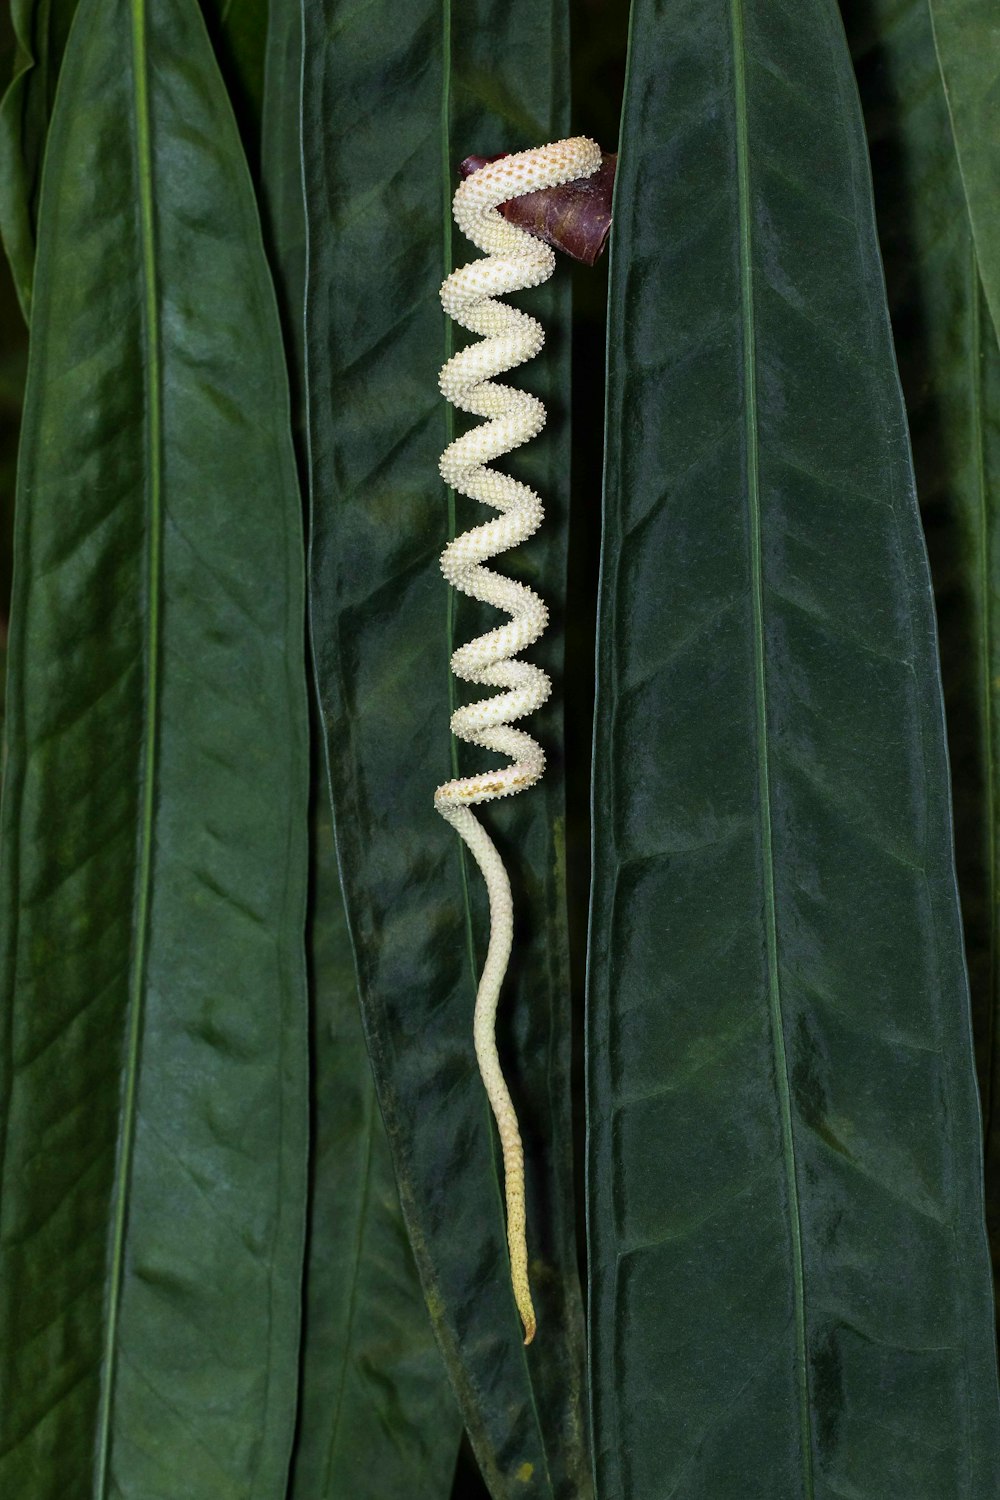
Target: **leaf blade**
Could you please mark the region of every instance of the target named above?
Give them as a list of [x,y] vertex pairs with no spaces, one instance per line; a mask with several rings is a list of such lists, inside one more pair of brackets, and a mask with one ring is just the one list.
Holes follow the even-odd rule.
[[760,464],[761,418],[757,397],[757,339],[753,260],[753,216],[747,88],[746,38],[742,3],[730,5],[738,191],[740,286],[746,467],[749,521],[754,683],[754,727],[760,813],[762,877],[764,886],[768,992],[774,1073],[778,1091],[783,1165],[790,1231],[799,1423],[802,1436],[803,1487],[808,1494],[814,1490],[812,1458],[801,1211],[800,1206],[789,1071],[784,1036],[784,1012],[779,957],[769,733],[768,684],[762,544],[762,505]]
[[[491,1122],[472,1059],[471,1020],[474,992],[463,870],[457,843],[432,810],[432,790],[448,769],[449,629],[464,635],[464,615],[454,625],[436,562],[447,536],[447,504],[434,475],[448,420],[436,386],[447,334],[436,293],[446,271],[449,176],[469,144],[487,152],[564,133],[563,8],[482,5],[449,23],[449,8],[380,5],[381,53],[369,43],[374,15],[307,6],[304,146],[309,247],[307,345],[313,502],[312,631],[333,791],[337,837],[368,1037],[412,1243],[447,1364],[484,1473],[496,1495],[587,1493],[589,1478],[581,1401],[582,1349],[571,1225],[562,1206],[569,1197],[564,925],[557,856],[547,826],[560,793],[556,782],[495,820],[520,889],[525,963],[516,976],[503,1045],[516,1060],[533,1200],[547,1205],[535,1218],[537,1280],[557,1357],[546,1357],[542,1338],[525,1359],[512,1306]],[[521,564],[527,577],[548,570],[544,593],[562,588],[562,537],[553,529]],[[524,461],[562,517],[564,485],[548,482],[564,465],[550,439]],[[535,1389],[546,1392],[557,1414],[550,1433],[541,1431]],[[485,906],[475,885],[470,892],[474,930],[485,935]],[[383,267],[377,315],[370,293],[373,267]],[[544,376],[563,392],[563,360]],[[528,1005],[529,986],[546,999]]]
[[[18,507],[18,580],[11,635],[10,770],[4,787],[5,1019],[13,1064],[3,1078],[6,1170],[0,1236],[4,1264],[3,1475],[13,1488],[45,1494],[270,1495],[286,1472],[293,1411],[305,1147],[305,1028],[302,943],[306,758],[301,539],[280,341],[253,197],[230,109],[196,5],[87,0],[71,39],[48,149]],[[231,526],[240,518],[241,546],[234,561]]]
[[1000,1207],[997,1180],[997,898],[1000,887],[1000,855],[996,839],[996,811],[1000,794],[995,687],[997,656],[996,497],[1000,490],[1000,461],[995,438],[1000,351],[984,296],[947,105],[940,79],[930,16],[924,4],[844,10],[871,137],[879,228],[900,371],[914,438],[914,463],[935,586],[948,723],[958,872],[962,899],[986,1143],[985,1166],[987,1212],[995,1269],[1000,1263]]
[[[312,1139],[300,1399],[289,1494],[308,1500],[333,1499],[347,1487],[359,1499],[399,1493],[430,1499],[448,1493],[462,1427],[426,1312],[403,1221],[361,1025],[354,962],[336,863],[327,786],[315,775],[312,814],[312,881],[307,943],[310,967]],[[261,184],[266,228],[290,355],[294,409],[300,413],[304,386],[302,317],[305,233],[300,159],[302,48],[302,20],[297,0],[269,7],[263,115]],[[360,1201],[355,1188],[359,1180],[367,1185]],[[299,419],[295,435],[306,444]]]
[[[978,1494],[995,1482],[997,1416],[976,1165],[977,1136],[930,600],[870,209],[868,170],[853,81],[832,6],[766,6],[636,7],[612,249],[607,463],[594,780],[595,856],[588,1035],[594,1425],[599,1488],[609,1499],[662,1491],[677,1495],[877,1493],[897,1482],[915,1495]],[[947,1159],[929,1123],[937,1098],[947,1099]],[[923,1404],[923,1380],[948,1393],[952,1419]],[[896,1290],[896,1259],[904,1247],[913,1293]],[[923,938],[923,912],[931,912],[938,948]],[[964,1381],[978,1393],[965,1430]]]
[[425,1308],[400,1209],[387,1140],[378,1109],[361,1023],[351,950],[335,858],[326,792],[321,788],[314,828],[314,893],[311,918],[313,1020],[314,1119],[309,1246],[306,1274],[301,1402],[290,1489],[291,1500],[333,1500],[346,1492],[363,1500],[403,1493],[417,1500],[447,1500],[462,1428]]

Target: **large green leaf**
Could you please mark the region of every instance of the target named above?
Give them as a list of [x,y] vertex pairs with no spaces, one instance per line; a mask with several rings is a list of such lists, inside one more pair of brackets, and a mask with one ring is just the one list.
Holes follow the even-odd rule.
[[1000,796],[1000,464],[996,431],[1000,416],[1000,350],[984,297],[936,55],[926,0],[845,0],[843,7],[869,129],[880,237],[901,376],[913,433],[915,469],[937,595],[956,820],[956,840],[986,1136],[987,1209],[996,1264],[1000,1266],[1000,1056],[996,1019],[1000,998],[997,951],[1000,892],[1000,849],[996,830]]
[[13,76],[0,103],[0,236],[10,263],[25,319],[29,318],[34,265],[36,225],[43,159],[59,70],[77,0],[11,0],[11,19],[17,42]]
[[[543,786],[487,815],[512,871],[518,922],[516,959],[503,1001],[500,1042],[527,1141],[530,1254],[539,1314],[539,1338],[525,1351],[511,1294],[492,1120],[474,1062],[471,1028],[478,960],[485,946],[488,914],[475,870],[464,873],[459,841],[433,810],[433,789],[449,772],[450,649],[476,627],[463,609],[457,622],[437,565],[452,519],[436,466],[452,425],[436,381],[450,338],[436,292],[453,259],[475,253],[451,242],[450,204],[457,161],[468,153],[523,148],[566,132],[566,42],[564,6],[479,0],[459,8],[399,0],[349,7],[329,1],[305,5],[304,131],[308,264],[306,327],[312,510],[311,617],[340,857],[368,1039],[410,1236],[436,1331],[487,1481],[496,1496],[585,1496],[590,1485],[582,1412],[582,1334],[573,1232],[568,1094],[569,1041],[561,852],[561,780],[556,756]],[[524,299],[554,331],[549,347],[523,379],[552,397],[550,427],[514,469],[535,480],[549,507],[545,527],[509,568],[538,582],[558,621],[562,611],[566,491],[566,274],[550,290]],[[536,721],[548,749],[559,743],[555,709]],[[558,624],[535,659],[558,662]],[[459,525],[480,519],[463,501]]]
[[[449,1494],[462,1427],[424,1303],[404,1224],[362,1029],[351,944],[336,863],[326,781],[316,776],[312,896],[309,928],[312,1010],[312,1145],[300,1403],[290,1494],[296,1500],[336,1500],[347,1492],[358,1500],[397,1495],[438,1500]],[[296,395],[303,388],[302,300],[305,232],[300,153],[302,21],[298,0],[272,0],[269,17],[262,153],[262,185],[269,245],[283,308]]]
[[595,846],[589,1035],[589,1199],[595,1440],[602,1500],[624,1497],[986,1497],[1000,1487],[1000,1428],[966,984],[951,850],[950,810],[932,604],[874,228],[862,121],[839,19],[829,0],[643,0],[635,11],[614,236],[609,341],[608,433],[594,794]]
[[317,808],[310,951],[311,958],[313,1110],[311,1186],[301,1394],[290,1498],[294,1500],[385,1500],[396,1495],[411,1500],[447,1500],[462,1428],[426,1310],[403,1222],[385,1130],[379,1112],[361,1024],[351,951],[334,852],[325,785]]
[[1000,13],[994,0],[929,0],[929,7],[983,282],[995,329],[1000,334],[1000,112]]
[[8,711],[9,766],[3,801],[2,1100],[4,1184],[0,1224],[0,1490],[35,1500],[272,1500],[284,1490],[295,1401],[306,1143],[304,959],[307,751],[302,632],[302,545],[280,338],[253,195],[230,109],[195,0],[83,0],[66,54],[46,161],[19,483]]

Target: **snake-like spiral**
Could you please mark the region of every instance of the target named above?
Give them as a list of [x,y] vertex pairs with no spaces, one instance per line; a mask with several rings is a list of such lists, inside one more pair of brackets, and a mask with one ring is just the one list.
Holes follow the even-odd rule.
[[499,511],[499,516],[456,537],[441,555],[442,572],[456,589],[507,612],[510,621],[458,648],[452,656],[451,667],[458,678],[504,691],[454,712],[450,726],[458,738],[510,758],[509,766],[444,783],[435,793],[435,807],[460,833],[478,863],[488,889],[491,924],[488,952],[477,994],[473,1035],[479,1068],[496,1119],[502,1147],[512,1285],[527,1344],[537,1329],[528,1280],[523,1151],[515,1110],[499,1065],[495,1037],[495,1015],[512,945],[513,909],[508,875],[493,842],[471,810],[471,805],[512,794],[534,784],[543,774],[546,756],[537,741],[511,724],[541,706],[551,693],[550,679],[541,668],[512,658],[539,638],[547,625],[548,610],[532,589],[482,566],[486,560],[530,538],[542,522],[543,504],[533,489],[485,465],[538,435],[546,420],[540,399],[492,378],[539,354],[545,333],[536,319],[495,299],[498,295],[540,285],[555,269],[554,250],[527,232],[504,221],[497,205],[524,194],[591,176],[601,165],[601,150],[591,139],[575,138],[504,157],[469,176],[457,189],[452,207],[458,227],[488,257],[455,271],[441,286],[444,312],[483,339],[449,359],[440,372],[440,391],[454,406],[488,420],[450,444],[440,459],[440,471],[448,486]]

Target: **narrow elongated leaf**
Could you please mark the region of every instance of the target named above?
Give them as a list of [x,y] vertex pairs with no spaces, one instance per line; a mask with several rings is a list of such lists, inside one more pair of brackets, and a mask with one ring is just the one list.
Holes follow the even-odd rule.
[[[12,268],[24,317],[30,316],[38,202],[45,145],[63,53],[78,0],[11,0],[11,18],[17,40],[14,74],[0,103],[0,236]],[[261,113],[268,0],[203,0],[203,6],[248,147],[255,153]]]
[[1000,998],[997,953],[1000,876],[997,819],[1000,802],[1000,706],[997,689],[1000,673],[1000,457],[998,446],[1000,350],[985,299],[925,0],[911,0],[902,8],[892,0],[850,0],[843,7],[869,129],[879,230],[901,376],[913,434],[917,487],[930,549],[939,617],[956,820],[956,848],[964,916],[986,1141],[987,1210],[996,1267],[1000,1262],[1000,1064],[996,1018]]
[[362,1027],[351,951],[334,852],[328,800],[324,786],[313,844],[314,874],[310,952],[312,976],[314,1094],[311,1187],[301,1399],[290,1497],[294,1500],[381,1500],[398,1495],[414,1500],[448,1500],[462,1426],[426,1310],[402,1218],[386,1135],[378,1108]]
[[[336,862],[326,780],[316,774],[314,795],[313,874],[309,937],[312,1009],[312,1145],[300,1402],[290,1493],[293,1500],[335,1500],[347,1493],[359,1500],[402,1494],[417,1500],[444,1500],[450,1491],[462,1424],[432,1332],[405,1229],[361,1023],[353,957]],[[269,244],[284,312],[295,392],[303,391],[302,291],[304,280],[304,220],[300,150],[302,19],[298,0],[271,0],[262,146],[262,181]]]
[[13,76],[0,102],[0,236],[10,263],[24,317],[29,318],[35,250],[35,235],[43,157],[61,60],[78,0],[11,0],[11,19],[17,43]]
[[[566,132],[564,7],[483,0],[457,8],[392,1],[348,7],[328,1],[305,5],[304,156],[308,252],[306,327],[312,510],[311,616],[340,857],[368,1040],[408,1226],[432,1317],[479,1459],[495,1496],[587,1495],[590,1480],[582,1412],[582,1334],[570,1205],[568,1019],[560,829],[561,783],[556,756],[543,786],[489,817],[514,876],[518,951],[504,999],[501,1044],[526,1139],[531,1262],[541,1331],[525,1352],[511,1295],[492,1121],[473,1059],[471,1024],[479,955],[485,944],[488,918],[474,869],[465,875],[458,841],[432,808],[433,789],[449,775],[450,648],[476,628],[463,611],[457,623],[437,565],[452,518],[436,467],[452,426],[436,382],[451,339],[436,293],[452,261],[474,253],[451,243],[450,201],[462,157],[537,144]],[[549,292],[527,299],[555,335],[524,381],[551,398],[550,428],[516,469],[536,482],[549,507],[545,527],[509,568],[537,583],[559,619],[563,585],[566,479],[566,277]],[[556,710],[536,722],[548,749],[557,749]],[[557,662],[560,636],[554,629],[535,659]]]
[[283,1491],[294,1415],[305,1182],[305,1023],[303,953],[307,763],[300,520],[278,325],[251,187],[236,129],[196,0],[83,0],[67,49],[46,160],[30,360],[20,462],[8,714],[9,763],[3,801],[2,1100],[4,1191],[0,1209],[0,1491],[34,1500],[272,1500]]
[[838,15],[828,0],[678,0],[660,9],[643,0],[635,12],[613,244],[607,458],[594,797],[595,853],[589,1032],[589,1198],[595,1439],[601,1500],[646,1497],[985,1497],[1000,1485],[1000,1428],[967,995],[950,842],[950,809],[931,596],[875,237],[862,121]]
[[967,511],[966,566],[978,565],[978,676],[984,756],[983,773],[988,790],[984,814],[978,826],[979,848],[986,848],[989,950],[989,989],[982,988],[989,1001],[984,1087],[986,1148],[985,1167],[987,1217],[994,1268],[995,1302],[1000,1305],[1000,981],[997,971],[1000,966],[1000,792],[1000,351],[992,336],[996,330],[988,322],[984,291],[973,287],[973,298],[979,291],[979,305],[970,307],[970,351],[975,361],[972,375],[974,427],[973,460],[976,465],[980,509]]
[[997,131],[1000,118],[1000,14],[993,0],[929,0],[930,11],[984,288],[996,331],[1000,335],[1000,144]]

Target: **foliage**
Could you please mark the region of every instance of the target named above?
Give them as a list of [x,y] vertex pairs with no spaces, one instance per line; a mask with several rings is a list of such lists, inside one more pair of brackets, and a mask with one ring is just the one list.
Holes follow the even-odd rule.
[[[14,530],[0,870],[0,1489],[33,1500],[469,1500],[479,1483],[459,1449],[463,1427],[494,1500],[723,1500],[750,1495],[988,1500],[1000,1491],[1000,1417],[987,1223],[1000,1267],[998,677],[1000,407],[997,26],[981,0],[632,0],[560,0],[14,0],[1,37],[9,85],[0,107],[0,228],[9,263],[0,365],[0,510]],[[523,298],[548,329],[547,350],[522,375],[549,405],[549,428],[510,464],[545,497],[544,528],[503,564],[546,597],[555,621],[536,654],[558,686],[536,727],[550,757],[543,785],[487,814],[512,876],[518,927],[498,1039],[525,1135],[536,1342],[525,1351],[509,1291],[497,1141],[471,1053],[471,1012],[489,924],[479,880],[430,802],[436,783],[480,764],[448,744],[452,647],[493,623],[489,610],[448,597],[436,560],[449,535],[474,519],[436,477],[455,420],[436,383],[452,337],[436,288],[462,258],[449,206],[461,157],[527,147],[583,128],[620,150],[610,268],[576,271]]]

